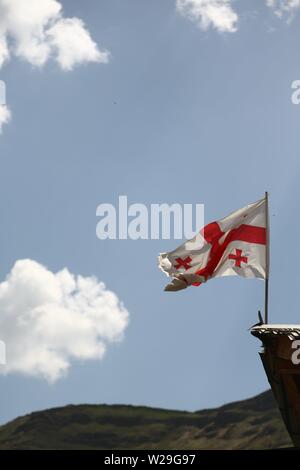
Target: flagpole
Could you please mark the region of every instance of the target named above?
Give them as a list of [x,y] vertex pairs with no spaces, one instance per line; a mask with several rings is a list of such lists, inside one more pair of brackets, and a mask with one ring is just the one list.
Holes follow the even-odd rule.
[[265,223],[266,227],[266,258],[265,262],[266,266],[265,290],[265,324],[268,324],[268,306],[269,284],[269,233],[269,219],[268,192],[265,192],[265,200],[266,208],[265,213],[266,219]]

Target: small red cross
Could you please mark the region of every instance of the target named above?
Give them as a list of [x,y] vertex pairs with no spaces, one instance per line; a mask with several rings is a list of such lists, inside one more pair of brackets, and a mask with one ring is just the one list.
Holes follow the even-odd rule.
[[186,269],[187,271],[190,267],[191,269],[190,262],[192,261],[192,257],[191,259],[189,256],[184,259],[180,258],[176,258],[175,261],[179,264],[175,265],[176,270],[177,269],[180,269],[182,267]]
[[235,260],[235,266],[237,267],[241,267],[241,262],[248,263],[248,258],[244,256],[242,256],[242,250],[238,249],[235,249],[236,253],[234,254],[229,254],[228,258],[231,259]]

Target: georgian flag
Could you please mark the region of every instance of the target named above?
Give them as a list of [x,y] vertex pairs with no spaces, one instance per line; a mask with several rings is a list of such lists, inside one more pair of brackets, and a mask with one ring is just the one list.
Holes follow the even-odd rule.
[[267,218],[268,202],[266,197],[232,213],[218,222],[213,222],[207,225],[191,240],[187,241],[172,252],[159,254],[159,268],[173,279],[165,288],[166,291],[178,291],[191,285],[198,286],[211,278],[232,275],[238,275],[248,278],[257,278],[266,279],[268,274]]

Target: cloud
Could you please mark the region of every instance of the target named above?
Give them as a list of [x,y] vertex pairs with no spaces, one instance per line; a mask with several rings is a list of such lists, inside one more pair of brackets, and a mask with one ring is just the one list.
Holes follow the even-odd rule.
[[6,343],[7,353],[7,364],[0,367],[0,373],[4,374],[13,373],[20,373],[36,377],[41,377],[50,382],[54,382],[66,374],[73,360],[102,360],[108,344],[122,339],[128,323],[129,315],[114,293],[106,289],[105,285],[93,277],[74,276],[67,269],[54,273],[42,265],[30,259],[26,259],[17,261],[4,282],[0,283],[0,339]]
[[77,65],[87,62],[98,62],[106,63],[109,59],[109,53],[105,50],[101,50],[93,40],[83,21],[77,18],[64,18],[61,3],[56,0],[0,0],[0,67],[14,55],[28,62],[34,66],[43,66],[52,56],[63,70],[71,70]]
[[282,17],[287,14],[290,20],[293,16],[296,10],[300,8],[300,0],[266,0],[267,6],[273,9],[275,14],[279,17]]
[[96,44],[92,41],[90,36],[84,26],[84,23],[79,18],[71,18],[67,19],[62,19],[56,22],[48,31],[49,42],[51,43],[52,47],[56,49],[57,53],[57,60],[62,68],[65,70],[72,70],[75,64],[78,64],[86,62],[108,62],[108,53],[104,51],[100,52]]
[[215,29],[219,32],[229,32],[231,33],[237,31],[238,14],[232,8],[230,0],[176,0],[176,6],[177,10],[180,14],[197,23],[202,30],[207,30],[211,27]]
[[0,135],[2,131],[2,126],[10,121],[11,117],[11,113],[9,108],[5,105],[0,105]]

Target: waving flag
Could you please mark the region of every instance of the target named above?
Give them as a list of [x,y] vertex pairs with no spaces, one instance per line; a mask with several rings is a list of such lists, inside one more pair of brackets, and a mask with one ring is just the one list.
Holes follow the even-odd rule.
[[267,233],[268,211],[267,197],[234,212],[218,222],[213,222],[205,226],[193,239],[186,242],[173,251],[159,255],[159,267],[173,280],[165,287],[165,291],[175,291],[184,289],[190,285],[198,286],[212,278],[233,275],[238,275],[248,278],[255,278],[268,279],[268,238]]

